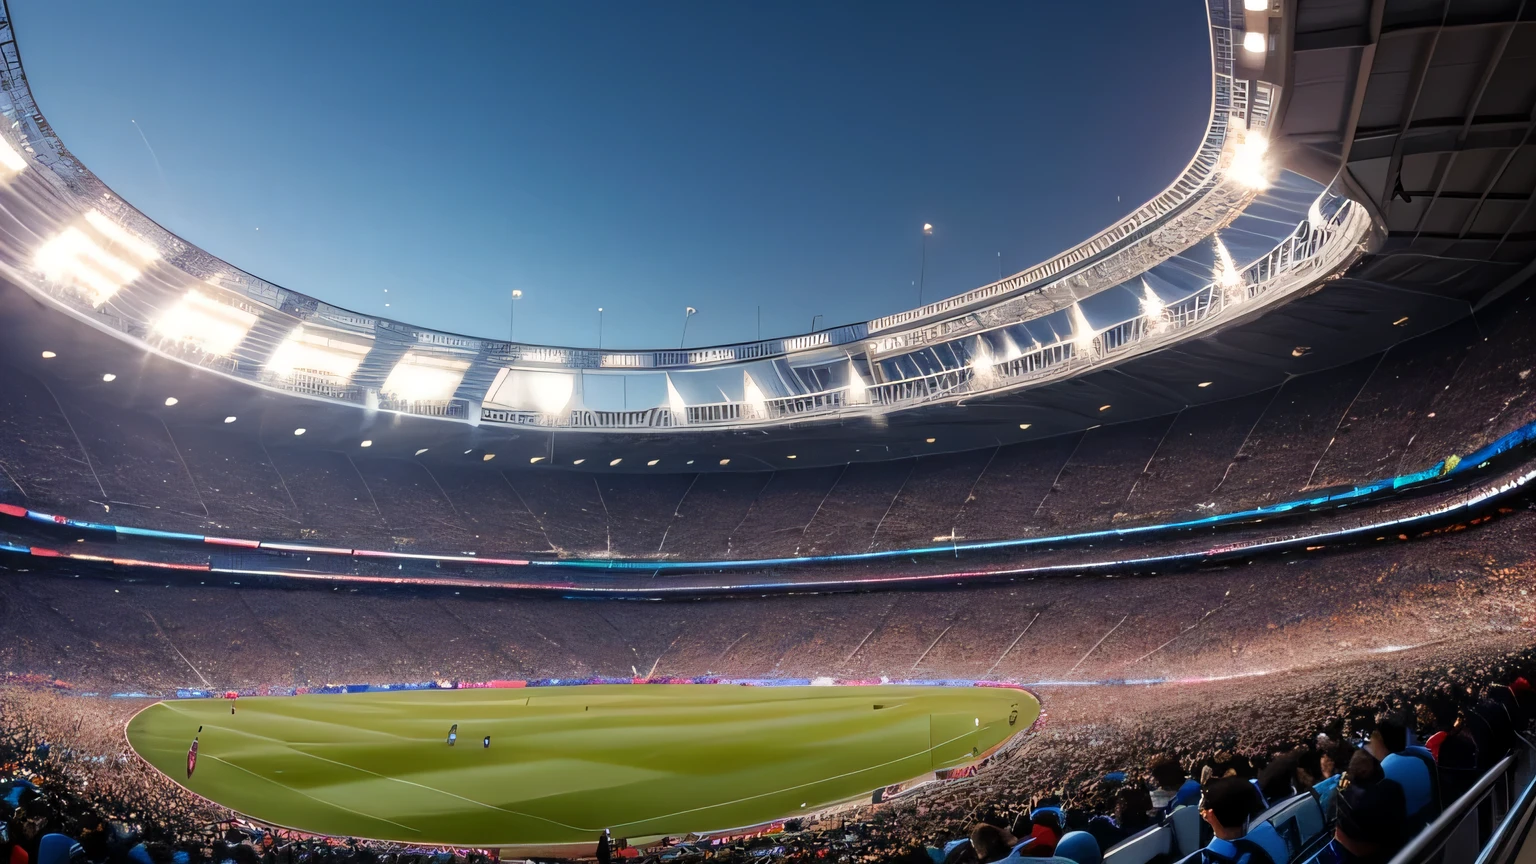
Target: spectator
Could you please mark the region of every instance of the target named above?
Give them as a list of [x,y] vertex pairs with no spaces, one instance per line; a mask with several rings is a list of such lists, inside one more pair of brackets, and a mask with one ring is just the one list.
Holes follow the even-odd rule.
[[1050,857],[1054,855],[1056,845],[1063,833],[1061,814],[1058,807],[1050,806],[1042,806],[1034,810],[1032,814],[1021,814],[1015,822],[1013,829],[1014,835],[1032,842],[1023,848],[1022,854],[1031,857]]
[[1343,773],[1357,749],[1348,740],[1335,742],[1329,740],[1320,755],[1320,770],[1323,778],[1313,785],[1313,791],[1319,795],[1319,803],[1325,813],[1330,812],[1329,808]]
[[1271,856],[1259,845],[1247,839],[1247,826],[1254,798],[1253,786],[1241,776],[1226,776],[1214,780],[1205,788],[1199,805],[1201,818],[1211,826],[1214,837],[1200,852],[1202,864],[1275,864]]
[[1387,777],[1376,759],[1368,751],[1359,751],[1352,757],[1347,775],[1340,785],[1337,797],[1337,819],[1334,837],[1319,856],[1319,864],[1380,864],[1390,860],[1406,839],[1407,809],[1401,786]]
[[1282,801],[1297,794],[1296,778],[1300,757],[1294,753],[1284,753],[1277,756],[1259,772],[1258,783],[1260,791],[1266,800],[1271,803]]
[[1012,834],[1006,830],[987,823],[978,823],[971,828],[969,835],[971,848],[975,851],[976,859],[980,864],[990,864],[1009,856],[1016,842]]
[[1408,752],[1408,726],[1402,714],[1394,712],[1380,716],[1365,748],[1379,763],[1383,774],[1401,786],[1405,797],[1408,815],[1419,822],[1426,823],[1439,811],[1438,791],[1432,758],[1424,754]]
[[1198,804],[1200,796],[1200,783],[1196,780],[1190,779],[1178,759],[1170,754],[1163,754],[1153,759],[1149,766],[1149,773],[1153,787],[1150,800],[1155,808],[1166,812],[1181,806]]

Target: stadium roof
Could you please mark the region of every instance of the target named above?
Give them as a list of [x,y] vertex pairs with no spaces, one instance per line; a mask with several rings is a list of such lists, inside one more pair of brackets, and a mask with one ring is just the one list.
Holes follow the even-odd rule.
[[[907,386],[917,379],[878,380],[884,356],[913,347],[871,345],[871,335],[896,332],[949,351],[957,367],[922,373],[923,387],[954,378],[956,387],[886,410],[831,410],[750,423],[764,402],[828,399],[831,391],[782,394],[746,361],[746,394],[715,406],[679,405],[672,382],[687,367],[715,370],[741,359],[696,348],[666,375],[668,402],[650,412],[725,411],[723,423],[697,422],[683,435],[656,435],[654,425],[541,425],[497,418],[492,401],[518,367],[525,397],[569,407],[571,394],[507,353],[389,321],[357,316],[262,282],[169,235],[144,243],[159,228],[119,200],[68,153],[30,101],[14,40],[2,39],[12,119],[35,134],[16,143],[47,170],[21,170],[0,193],[14,198],[12,236],[38,234],[68,241],[48,255],[11,247],[0,301],[9,360],[64,384],[65,398],[99,399],[130,408],[245,423],[265,434],[331,448],[369,440],[382,452],[503,458],[604,470],[737,470],[839,463],[991,446],[1166,413],[1275,386],[1290,376],[1346,363],[1469,314],[1474,304],[1531,275],[1531,122],[1474,151],[1467,145],[1506,120],[1480,122],[1479,105],[1514,105],[1531,117],[1536,80],[1531,27],[1508,18],[1455,30],[1450,16],[1432,32],[1479,33],[1492,40],[1482,88],[1465,88],[1466,70],[1431,46],[1422,77],[1423,110],[1405,106],[1405,88],[1365,60],[1381,55],[1339,4],[1301,2],[1262,12],[1231,11],[1226,0],[1213,0],[1214,129],[1222,132],[1215,174],[1231,173],[1230,121],[1260,132],[1270,123],[1284,164],[1327,184],[1346,159],[1344,186],[1364,207],[1325,191],[1292,235],[1229,284],[1219,278],[1187,297],[1081,340],[1079,331],[1021,357],[993,356],[1002,317],[1049,304],[1055,290],[1071,312],[1080,293],[1120,285],[1126,272],[1204,239],[1242,210],[1243,196],[1199,176],[1181,203],[1150,217],[1146,208],[1042,268],[908,314],[822,333],[818,344],[789,347],[778,380],[820,363],[870,378],[832,382],[845,400],[871,386]],[[1421,3],[1376,3],[1377,43],[1422,43]],[[1425,164],[1423,206],[1369,195],[1375,161],[1396,158],[1410,187]],[[505,346],[509,349],[570,351],[543,369],[572,368],[579,383],[643,353]],[[1358,120],[1406,110],[1403,154],[1371,155]],[[1462,118],[1462,150],[1417,152],[1432,140],[1430,110]],[[969,386],[1008,362],[1021,368],[1054,350],[1066,365],[991,386]],[[117,264],[76,273],[89,242],[118,251]],[[268,343],[255,373],[240,375],[238,350],[257,334]],[[159,272],[170,264],[183,281],[157,280],[158,296],[119,270]],[[51,194],[79,209],[83,192],[112,218],[62,214]],[[394,390],[449,392],[453,399],[394,400]],[[1268,28],[1268,50],[1236,52],[1235,46]],[[1325,70],[1352,62],[1369,86]],[[1151,326],[1180,315],[1199,325],[1184,330]],[[1437,180],[1420,156],[1452,161]],[[646,412],[585,412],[603,421]],[[1462,176],[1471,165],[1484,166],[1477,185]],[[1459,236],[1441,224],[1462,212]],[[217,273],[188,289],[186,275]],[[61,302],[60,283],[74,291],[72,305]],[[1329,109],[1359,104],[1337,118]]]

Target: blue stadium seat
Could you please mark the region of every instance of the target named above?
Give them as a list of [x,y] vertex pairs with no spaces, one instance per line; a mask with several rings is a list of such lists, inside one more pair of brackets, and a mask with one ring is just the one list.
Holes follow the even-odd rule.
[[1066,833],[1057,844],[1055,856],[1061,858],[1066,858],[1081,864],[1101,864],[1103,857],[1097,840],[1090,834],[1084,831],[1072,831]]
[[1274,826],[1268,820],[1251,825],[1246,835],[1246,839],[1251,840],[1267,852],[1275,864],[1289,864],[1291,857],[1290,850],[1286,842],[1280,835]]

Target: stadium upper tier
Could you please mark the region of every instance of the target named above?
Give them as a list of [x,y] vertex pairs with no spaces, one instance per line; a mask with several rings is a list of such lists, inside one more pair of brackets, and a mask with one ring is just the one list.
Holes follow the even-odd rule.
[[[1262,248],[1237,261],[1218,233],[1243,217],[1278,173],[1264,161],[1268,130],[1281,93],[1274,68],[1253,68],[1253,49],[1237,55],[1234,47],[1274,26],[1273,13],[1233,11],[1237,0],[1208,0],[1212,72],[1210,120],[1199,150],[1184,171],[1163,193],[1074,249],[999,282],[899,314],[797,336],[694,349],[634,351],[531,345],[438,332],[339,308],[247,274],[162,228],[115,194],[69,152],[33,102],[7,16],[0,24],[0,105],[10,123],[0,134],[0,263],[6,280],[103,333],[155,354],[271,391],[380,411],[447,419],[476,426],[589,431],[717,430],[891,414],[916,407],[988,398],[1078,377],[1226,327],[1296,298],[1357,260],[1374,236],[1368,211],[1332,188],[1312,187],[1283,224]],[[1176,256],[1208,258],[1212,262],[1201,284],[1176,285],[1146,276]],[[1113,289],[1131,290],[1140,304],[1117,320],[1095,321],[1087,303]]]

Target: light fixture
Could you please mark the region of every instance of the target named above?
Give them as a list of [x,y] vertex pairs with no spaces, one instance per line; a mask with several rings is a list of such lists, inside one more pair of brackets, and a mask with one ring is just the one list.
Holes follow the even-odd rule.
[[445,357],[417,352],[407,352],[389,373],[381,390],[405,402],[430,401],[447,401],[453,397],[471,364],[468,360]]
[[495,458],[495,453],[488,453],[482,456],[482,462],[489,462]]
[[265,365],[264,370],[277,376],[287,378],[299,376],[347,385],[370,349],[371,345],[346,340],[341,332],[299,325],[282,342]]
[[419,456],[427,452],[429,448],[422,448],[415,451],[414,455]]
[[731,460],[729,458],[725,458],[718,461],[720,466],[725,466],[729,464]]
[[690,459],[686,461],[685,465],[690,465],[694,464],[695,460]]
[[57,355],[56,353],[50,350],[46,350],[40,353],[43,359],[54,359]]
[[936,438],[930,437],[925,439],[925,443],[932,444],[936,442]]
[[1296,346],[1291,352],[1291,356],[1299,358],[1311,352],[1311,346]]
[[659,459],[652,459],[647,462],[647,466],[654,467],[659,463]]
[[301,436],[305,434],[307,430],[303,427],[299,427],[294,430],[293,434],[296,436]]
[[797,458],[797,454],[788,454],[786,458],[787,458],[792,460]]
[[1210,386],[1214,382],[1208,381],[1204,381],[1206,382],[1201,382],[1197,384],[1197,388],[1206,388]]
[[[544,460],[546,458],[543,456],[537,456],[529,458],[530,464],[536,464]],[[582,460],[577,460],[578,465]]]
[[1256,190],[1268,189],[1270,182],[1269,168],[1265,158],[1268,148],[1268,139],[1261,131],[1240,132],[1228,173],[1240,184]]
[[234,352],[258,320],[258,316],[252,312],[219,302],[195,289],[188,291],[179,301],[157,317],[151,327],[151,331],[161,338],[193,346],[210,355],[224,357]]
[[1269,4],[1271,0],[1244,0],[1244,7],[1245,11],[1263,12],[1267,12],[1270,8]]
[[1032,424],[1028,423],[1022,423],[1018,425],[1021,430],[1026,430],[1031,428]]
[[468,455],[472,453],[474,451],[471,449],[464,451],[464,455]]
[[225,417],[223,422],[226,424],[234,423],[237,419],[237,417],[233,415]]
[[102,380],[109,383],[115,380],[117,376],[112,373],[106,373],[102,376]]
[[363,440],[360,445],[361,447],[366,448],[371,447],[373,443],[371,439],[367,440]]
[[1410,319],[1406,316],[1405,316],[1393,322],[1393,326],[1402,326],[1406,324]]
[[583,464],[586,460],[585,458],[579,458],[574,460],[572,464],[575,465],[579,465]]
[[1244,34],[1243,42],[1243,46],[1245,50],[1251,53],[1264,53],[1267,49],[1268,43],[1267,34],[1257,31],[1250,31]]
[[1100,407],[1099,410],[1101,412],[1108,411],[1112,405],[1106,404]]
[[610,467],[618,466],[622,461],[622,457],[613,459],[609,463]]
[[0,164],[11,173],[19,172],[25,169],[27,164],[24,158],[19,154],[6,142],[0,140]]
[[179,400],[175,397],[167,397],[164,401],[164,405],[168,407],[175,406]]

